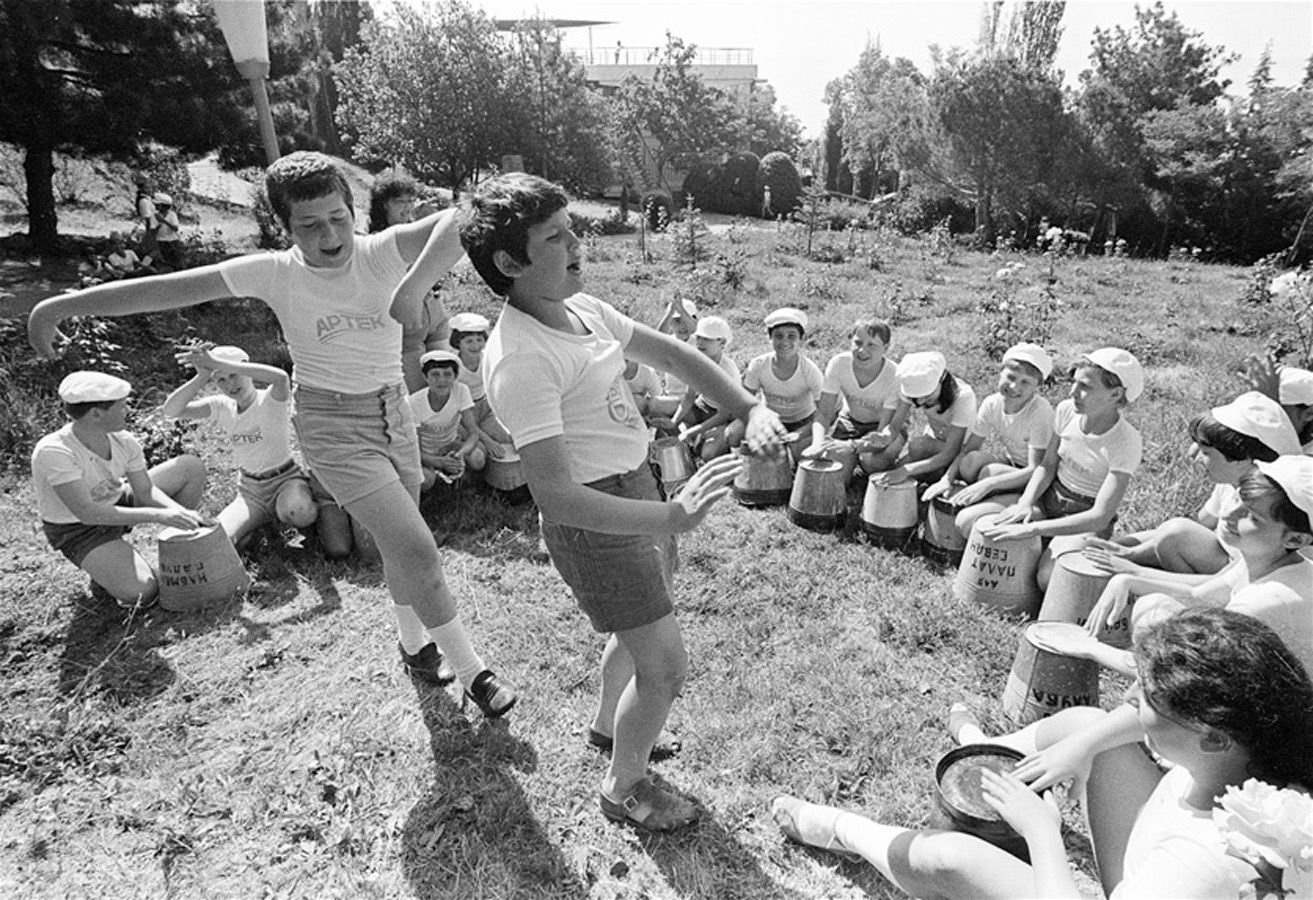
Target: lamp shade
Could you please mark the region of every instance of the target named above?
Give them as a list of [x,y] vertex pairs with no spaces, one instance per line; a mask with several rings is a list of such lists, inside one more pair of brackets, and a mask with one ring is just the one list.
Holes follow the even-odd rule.
[[239,66],[243,63],[255,62],[267,67],[269,59],[265,14],[262,0],[213,0],[215,14],[233,59]]

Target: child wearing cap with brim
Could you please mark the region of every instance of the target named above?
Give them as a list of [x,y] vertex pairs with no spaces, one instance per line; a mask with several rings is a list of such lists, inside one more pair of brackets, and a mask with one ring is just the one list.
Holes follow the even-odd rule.
[[489,320],[484,316],[470,312],[461,312],[451,318],[450,347],[456,351],[459,363],[458,380],[467,387],[474,404],[474,417],[480,431],[481,442],[486,455],[498,460],[509,454],[510,435],[497,419],[489,404],[481,370],[483,355],[491,327]]
[[651,367],[633,360],[626,360],[626,367],[622,375],[641,414],[646,418],[651,411],[654,401],[661,395],[663,387],[660,375]]
[[[1271,462],[1279,456],[1301,453],[1298,438],[1280,404],[1258,392],[1250,390],[1226,404],[1194,417],[1189,424],[1192,456],[1203,464],[1214,488],[1194,518],[1174,517],[1149,530],[1118,536],[1110,541],[1092,539],[1090,543],[1129,563],[1154,571],[1155,577],[1167,577],[1166,573],[1205,577],[1217,573],[1238,555],[1225,538],[1225,518],[1241,501],[1236,485],[1241,477],[1252,470],[1256,462]],[[1197,579],[1187,576],[1185,583],[1194,583]]]
[[872,319],[862,319],[855,322],[849,334],[850,349],[834,355],[827,364],[812,430],[812,442],[801,456],[839,461],[843,467],[843,480],[846,485],[857,467],[868,473],[892,468],[906,443],[904,431],[889,433],[887,428],[897,408],[899,397],[896,365],[885,356],[891,342],[891,330],[887,323]]
[[927,421],[923,433],[909,438],[903,455],[892,469],[872,474],[873,483],[885,485],[899,484],[910,479],[921,481],[938,480],[957,456],[965,442],[967,431],[975,421],[977,409],[976,395],[970,385],[954,376],[948,369],[945,357],[937,351],[909,353],[900,361],[895,371],[899,382],[900,399],[887,430],[892,434],[907,432],[913,407],[921,409]]
[[[681,342],[692,342],[699,316],[697,306],[693,300],[675,296],[666,305],[662,318],[655,327],[661,333],[671,335]],[[680,405],[687,389],[687,384],[673,373],[659,372],[662,383],[661,390],[649,400],[647,415],[667,419],[674,416]]]
[[125,608],[151,605],[159,594],[156,569],[123,538],[136,524],[158,524],[189,530],[204,525],[204,517],[197,510],[205,490],[206,472],[201,459],[189,454],[176,457],[148,469],[142,446],[125,424],[131,385],[121,378],[101,372],[77,371],[64,378],[57,389],[70,421],[58,430],[39,439],[32,453],[31,467],[39,517],[50,545],[91,577],[93,592],[104,590]]
[[[248,353],[236,346],[196,346],[177,353],[178,363],[193,368],[196,374],[169,394],[160,410],[167,418],[214,423],[228,437],[238,472],[237,495],[215,518],[237,548],[241,548],[256,529],[273,521],[296,530],[315,526],[320,512],[308,477],[292,455],[290,436],[291,381],[284,369],[250,361]],[[330,556],[349,538],[349,528],[343,519],[334,520],[330,514],[328,540],[321,540]],[[212,383],[220,393],[199,397],[201,389]],[[267,383],[267,388],[256,388],[255,381]]]
[[[730,450],[726,432],[732,418],[728,411],[719,409],[706,394],[689,385],[678,410],[670,420],[653,420],[659,431],[675,431],[690,447],[698,458],[706,462],[723,455]],[[698,351],[707,357],[738,384],[743,381],[739,368],[726,351],[733,338],[732,329],[726,320],[718,316],[707,316],[699,319],[693,335],[693,342]]]
[[1019,540],[1039,536],[1048,542],[1040,558],[1037,579],[1041,588],[1046,587],[1055,555],[1082,547],[1089,535],[1110,536],[1117,510],[1142,459],[1142,435],[1122,416],[1122,409],[1140,397],[1144,387],[1144,373],[1137,359],[1123,348],[1105,347],[1086,354],[1073,370],[1073,383],[1068,396],[1055,410],[1055,432],[1041,462],[1032,474],[1018,502],[1001,512],[982,533],[992,540]]
[[[774,310],[766,316],[764,322],[773,350],[753,358],[744,371],[743,384],[745,388],[761,397],[769,408],[777,413],[791,436],[791,453],[796,457],[810,445],[813,435],[812,427],[824,380],[821,370],[800,350],[808,323],[806,313],[799,309],[786,307]],[[735,421],[729,425],[726,434],[730,447],[737,448],[742,441],[744,426],[743,422]]]
[[1282,406],[1298,435],[1304,455],[1313,455],[1313,372],[1302,368],[1278,364],[1274,356],[1270,355],[1251,358],[1242,374],[1253,390],[1259,391]]
[[475,420],[475,406],[467,386],[458,380],[461,359],[453,351],[440,349],[426,352],[419,361],[428,386],[408,396],[407,401],[415,418],[420,445],[421,460],[425,475],[422,491],[428,491],[440,480],[448,484],[463,477],[467,471],[482,471],[487,458],[480,442],[486,438]]
[[[1222,537],[1235,552],[1237,557],[1214,576],[1193,585],[1167,579],[1150,570],[1124,571],[1118,560],[1098,548],[1087,548],[1085,553],[1117,572],[1110,580],[1090,614],[1086,627],[1092,634],[1121,617],[1132,594],[1137,595],[1131,621],[1133,632],[1188,607],[1221,607],[1256,618],[1275,630],[1313,678],[1313,561],[1305,556],[1313,540],[1313,458],[1301,454],[1281,456],[1270,462],[1260,461],[1238,481],[1240,503],[1230,510],[1223,521]],[[1129,674],[1126,654],[1103,646],[1091,648],[1090,657]]]
[[[1054,410],[1038,390],[1052,372],[1052,358],[1041,346],[1023,341],[1004,352],[996,390],[979,404],[975,421],[961,449],[941,478],[924,491],[922,499],[928,501],[950,491],[955,480],[960,479],[968,484],[950,498],[959,509],[954,523],[964,536],[968,535],[979,516],[1000,511],[1016,501],[1047,449],[1053,434]],[[986,441],[992,441],[994,446],[986,450]]]

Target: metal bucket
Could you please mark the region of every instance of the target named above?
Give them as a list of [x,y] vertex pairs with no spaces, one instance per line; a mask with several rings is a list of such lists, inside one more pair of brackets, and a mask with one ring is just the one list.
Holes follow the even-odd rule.
[[1028,850],[1024,839],[983,800],[980,771],[986,767],[1003,774],[1013,770],[1024,754],[1010,748],[992,744],[974,744],[955,748],[940,759],[935,768],[935,807],[930,818],[931,828],[954,830],[974,835],[1029,863]]
[[918,520],[918,485],[913,479],[889,486],[877,482],[878,474],[869,477],[861,514],[862,529],[868,540],[875,545],[888,548],[900,548],[905,546],[915,533]]
[[820,532],[829,532],[842,528],[846,510],[846,498],[842,464],[835,461],[816,459],[806,459],[799,463],[794,479],[787,512],[790,521],[802,528]]
[[748,507],[763,507],[785,505],[791,497],[794,479],[793,471],[788,454],[784,453],[777,457],[761,454],[748,454],[735,452],[744,461],[744,467],[733,483],[733,495],[739,504]]
[[1027,626],[1019,643],[1019,649],[1004,689],[1002,705],[1005,714],[1018,725],[1024,726],[1068,707],[1084,705],[1097,706],[1099,697],[1099,665],[1092,660],[1067,656],[1053,649],[1049,640],[1067,630],[1083,631],[1082,627],[1073,623],[1051,622],[1035,622]]
[[188,530],[164,527],[158,535],[159,605],[167,611],[193,611],[226,600],[249,586],[251,581],[230,539],[218,524]]
[[509,450],[501,459],[488,456],[483,472],[486,483],[497,490],[510,492],[526,485],[526,481],[523,475],[519,454]]
[[1035,579],[1041,552],[1041,542],[1038,537],[1022,540],[994,541],[982,536],[982,529],[991,526],[997,517],[986,514],[977,520],[967,543],[952,589],[957,599],[973,601],[1011,614],[1032,617],[1038,609],[1042,596]]
[[955,520],[960,508],[951,502],[951,498],[960,490],[966,486],[965,482],[955,481],[948,491],[935,497],[931,502],[925,514],[922,537],[922,546],[925,554],[941,562],[960,563],[967,541],[956,526]]

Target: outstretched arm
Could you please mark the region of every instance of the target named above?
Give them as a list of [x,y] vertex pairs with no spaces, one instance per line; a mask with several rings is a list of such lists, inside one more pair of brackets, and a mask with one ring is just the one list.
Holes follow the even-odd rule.
[[407,225],[397,226],[396,242],[403,259],[412,264],[405,277],[393,292],[390,310],[391,316],[406,328],[418,330],[424,327],[423,312],[425,294],[462,258],[463,250],[460,243],[456,209],[449,209]]

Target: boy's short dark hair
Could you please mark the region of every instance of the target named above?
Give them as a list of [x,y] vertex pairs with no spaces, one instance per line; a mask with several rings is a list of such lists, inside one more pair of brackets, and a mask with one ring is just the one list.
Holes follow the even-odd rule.
[[464,338],[479,335],[487,338],[490,334],[485,331],[467,331],[451,330],[449,337],[449,344],[454,350],[459,350],[460,343]]
[[508,173],[487,181],[468,197],[460,230],[461,243],[473,266],[491,290],[502,297],[509,292],[514,280],[502,273],[493,260],[496,251],[505,251],[512,259],[525,264],[530,263],[526,251],[529,228],[545,221],[560,210],[568,207],[569,197],[563,188],[542,178],[522,173]]
[[1241,499],[1247,504],[1252,504],[1265,498],[1272,497],[1271,516],[1292,531],[1303,534],[1313,534],[1313,526],[1307,513],[1295,505],[1283,487],[1271,478],[1255,469],[1248,472],[1239,479],[1237,486]]
[[346,204],[354,216],[353,197],[350,186],[340,168],[325,154],[312,151],[297,151],[280,158],[267,169],[264,182],[265,193],[270,205],[285,229],[290,229],[291,202],[311,200],[337,193],[341,193]]
[[1272,462],[1280,455],[1257,438],[1235,430],[1221,423],[1210,412],[1195,416],[1189,423],[1189,434],[1192,440],[1202,447],[1210,447],[1217,450],[1227,461],[1234,462],[1249,460]]
[[117,401],[92,401],[90,402],[68,403],[64,404],[65,411],[68,417],[73,420],[79,420],[85,416],[94,409],[107,410]]
[[887,323],[874,319],[862,319],[855,322],[850,332],[850,337],[860,332],[879,338],[887,347],[891,342],[891,328]]
[[459,375],[459,364],[450,360],[430,360],[422,364],[421,368],[421,372],[425,374],[432,369],[438,367],[445,367],[450,369],[453,374]]
[[387,206],[391,201],[401,198],[419,198],[419,185],[413,178],[401,173],[391,173],[379,177],[373,184],[370,194],[370,205],[367,225],[369,233],[375,233],[388,227],[387,214]]

